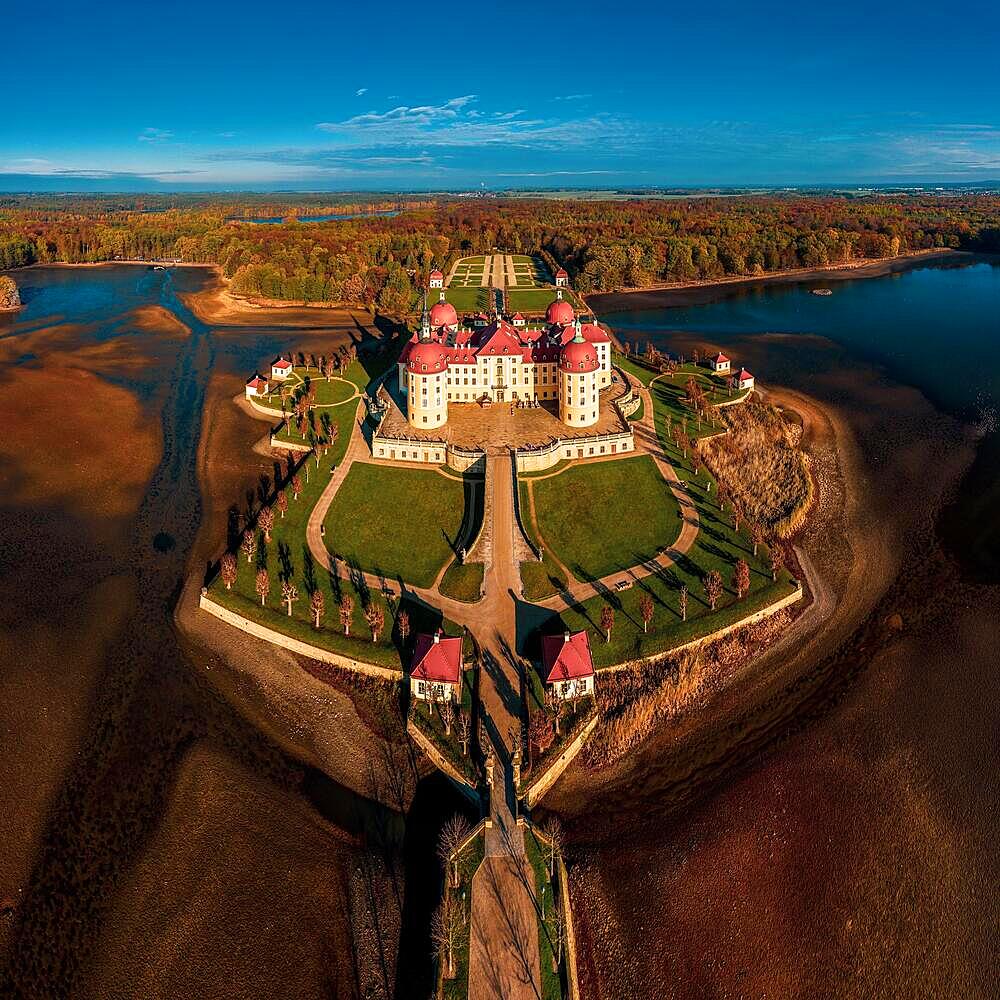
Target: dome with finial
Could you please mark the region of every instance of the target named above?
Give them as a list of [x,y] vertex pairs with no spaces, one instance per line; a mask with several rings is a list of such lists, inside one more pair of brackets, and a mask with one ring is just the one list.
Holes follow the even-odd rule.
[[455,307],[450,303],[446,301],[442,291],[440,300],[431,307],[429,318],[431,327],[438,328],[444,326],[453,326],[457,325],[458,321],[457,313]]
[[546,311],[546,320],[549,324],[567,326],[574,322],[575,314],[573,309],[570,303],[562,299],[561,291],[557,291],[557,297],[554,301],[550,303]]
[[563,346],[560,352],[560,369],[566,372],[588,373],[596,371],[599,367],[597,352],[593,345],[583,337],[580,322],[576,322],[575,337]]

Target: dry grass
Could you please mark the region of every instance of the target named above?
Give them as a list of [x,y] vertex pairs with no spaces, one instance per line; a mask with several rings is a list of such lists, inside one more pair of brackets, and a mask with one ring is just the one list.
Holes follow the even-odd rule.
[[745,516],[781,538],[787,538],[800,527],[813,500],[814,489],[806,454],[797,446],[802,429],[787,422],[774,406],[749,399],[744,405],[724,409],[722,414],[730,433],[699,442],[698,446],[709,468],[719,481],[725,485]]
[[790,622],[789,612],[783,611],[766,620],[746,627],[713,643],[691,647],[653,662],[639,664],[629,669],[600,672],[596,688],[596,700],[602,723],[583,749],[583,759],[588,766],[599,767],[611,764],[625,755],[646,739],[656,726],[684,714],[709,695],[721,689],[748,660],[775,639]]

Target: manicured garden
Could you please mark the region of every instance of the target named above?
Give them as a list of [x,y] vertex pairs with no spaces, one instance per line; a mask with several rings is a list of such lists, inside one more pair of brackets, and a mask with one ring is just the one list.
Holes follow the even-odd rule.
[[[332,452],[325,457],[308,459],[308,482],[304,463],[296,469],[303,490],[295,500],[290,484],[281,484],[289,505],[283,518],[273,497],[274,522],[268,542],[257,524],[254,528],[255,550],[249,561],[244,551],[237,551],[237,577],[228,591],[220,574],[209,587],[211,599],[244,617],[292,637],[346,657],[398,669],[409,665],[400,651],[395,621],[399,609],[408,611],[411,632],[435,630],[438,626],[449,627],[439,614],[416,602],[390,602],[364,585],[363,581],[337,577],[315,562],[304,539],[307,519],[330,475],[331,464],[338,459]],[[375,642],[364,612],[370,607],[380,608],[384,622]],[[319,629],[315,628],[310,596],[315,592],[321,593],[323,606]],[[296,588],[291,617],[282,598],[282,587],[287,582]],[[260,569],[267,570],[267,586],[263,606],[256,588]],[[340,615],[345,598],[353,603],[346,635]]]
[[[311,387],[315,389],[315,405],[319,407],[335,406],[348,400],[357,393],[357,384],[350,379],[332,376],[329,380],[314,369],[307,371],[303,368],[295,368],[290,376],[282,383],[275,384],[284,389],[285,407],[289,412],[293,407],[295,397],[302,391],[307,378]],[[282,408],[282,392],[280,388],[266,396],[260,397],[255,401],[280,413]]]
[[698,438],[719,432],[724,426],[722,420],[713,409],[706,419],[700,418],[686,402],[688,380],[693,376],[702,389],[706,403],[713,407],[720,403],[744,398],[749,392],[729,391],[725,384],[725,380],[691,364],[684,364],[673,376],[664,374],[653,380],[649,386],[658,430],[663,427],[661,434],[671,435],[674,426],[679,426],[689,438]]
[[554,476],[529,480],[529,488],[533,494],[535,516],[543,547],[551,549],[560,562],[580,580],[594,580],[645,561],[676,541],[681,529],[679,505],[652,458],[643,455],[611,461],[573,465]]
[[[487,288],[480,287],[477,279],[475,285],[461,286],[453,284],[445,290],[446,301],[450,302],[459,314],[480,312],[488,307],[489,297]],[[436,290],[432,290],[428,295],[428,305],[431,306],[437,301]]]
[[484,565],[480,563],[460,563],[456,557],[447,569],[439,586],[439,590],[442,595],[456,600],[474,603],[480,600],[484,575]]
[[[517,311],[529,313],[543,313],[551,302],[556,299],[556,291],[553,287],[533,288],[527,288],[516,287],[507,289],[508,308],[512,311]],[[572,303],[575,309],[583,313],[587,311],[579,302],[569,289],[563,289],[563,297]]]
[[422,587],[429,587],[453,552],[461,530],[465,505],[462,483],[429,470],[398,468],[356,461],[334,498],[325,519],[325,540],[328,550],[350,566]]

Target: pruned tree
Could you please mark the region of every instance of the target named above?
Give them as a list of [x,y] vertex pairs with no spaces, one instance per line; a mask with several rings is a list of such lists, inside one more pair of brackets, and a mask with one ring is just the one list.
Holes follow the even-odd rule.
[[732,584],[739,600],[749,591],[751,581],[749,565],[744,559],[739,559],[734,568]]
[[313,619],[314,627],[318,630],[321,626],[321,621],[325,611],[325,599],[322,591],[318,589],[313,591],[310,600],[310,611]]
[[679,594],[679,612],[681,616],[682,622],[686,622],[688,603],[688,589],[686,584],[682,584]]
[[277,506],[279,510],[281,519],[283,519],[288,508],[288,501],[287,494],[285,490],[278,491],[277,500]]
[[241,546],[249,564],[251,562],[256,551],[256,535],[252,529],[245,529],[243,536]]
[[397,627],[401,645],[405,648],[410,632],[410,618],[407,611],[401,610],[397,617]]
[[261,509],[258,518],[258,522],[261,529],[264,533],[265,542],[270,542],[271,538],[271,531],[274,525],[274,514],[271,506],[266,506]]
[[755,558],[758,553],[758,547],[765,541],[766,535],[766,530],[763,524],[755,520],[749,523],[749,529],[753,545],[753,554]]
[[601,612],[600,625],[606,636],[606,642],[610,644],[612,631],[615,623],[615,613],[613,608],[609,605],[605,603]]
[[642,618],[644,633],[648,633],[648,626],[652,619],[654,614],[654,603],[651,597],[648,593],[644,593],[640,599],[639,606],[640,614]]
[[298,474],[292,476],[291,484],[293,495],[293,499],[297,501],[302,490],[302,484],[301,479]]
[[704,590],[712,611],[716,609],[716,604],[723,591],[723,583],[721,575],[718,570],[711,570],[703,579]]
[[769,559],[772,576],[772,580],[776,582],[780,571],[784,568],[784,554],[781,548],[776,542],[772,542],[769,552]]
[[455,976],[454,952],[456,943],[464,922],[459,903],[454,899],[452,894],[448,894],[434,913],[431,922],[431,937],[438,954],[443,954],[446,970],[446,978],[451,979]]
[[221,577],[228,591],[232,586],[236,582],[238,574],[238,565],[236,557],[231,552],[226,552],[222,557],[220,564]]
[[461,813],[456,813],[443,823],[439,836],[437,850],[438,856],[445,868],[451,888],[457,888],[460,883],[459,858],[459,850],[471,832],[471,827],[467,819]]
[[549,841],[549,871],[550,879],[554,874],[556,857],[561,855],[564,842],[564,835],[561,823],[556,814],[550,814],[546,819],[542,828]]
[[270,590],[270,584],[269,575],[267,569],[262,568],[256,573],[255,584],[255,591],[260,598],[262,608]]
[[340,602],[339,611],[339,616],[346,637],[350,634],[350,628],[353,617],[354,609],[354,603],[353,599],[350,595],[345,594]]
[[282,600],[287,604],[287,616],[292,617],[292,604],[299,599],[299,594],[297,588],[293,582],[289,580],[282,583]]
[[372,641],[377,642],[385,622],[384,610],[381,604],[372,602],[365,608],[364,615],[372,635]]

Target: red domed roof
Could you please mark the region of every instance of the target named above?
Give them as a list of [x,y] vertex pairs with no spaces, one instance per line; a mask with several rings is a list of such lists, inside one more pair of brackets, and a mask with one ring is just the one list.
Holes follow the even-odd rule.
[[430,325],[435,328],[443,326],[449,326],[456,325],[458,321],[457,313],[453,305],[446,301],[439,301],[431,307],[429,315]]
[[562,370],[576,372],[592,372],[598,370],[599,364],[595,348],[590,342],[574,339],[562,347],[560,354],[560,366]]
[[551,324],[568,325],[574,322],[575,316],[573,308],[568,301],[558,299],[550,303],[546,311],[546,321]]
[[409,371],[418,373],[443,371],[447,366],[447,357],[441,345],[433,341],[419,341],[410,348],[407,364]]

